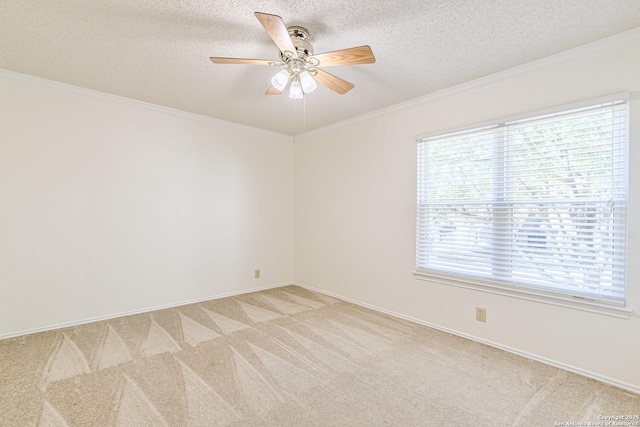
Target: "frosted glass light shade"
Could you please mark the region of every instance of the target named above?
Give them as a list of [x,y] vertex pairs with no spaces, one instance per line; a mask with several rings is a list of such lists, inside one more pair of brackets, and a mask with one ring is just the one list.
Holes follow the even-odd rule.
[[303,97],[303,92],[300,81],[294,80],[291,84],[289,94],[289,98],[294,99],[302,99]]
[[299,75],[300,79],[300,82],[302,89],[304,93],[310,93],[314,91],[317,87],[317,84],[313,78],[308,72],[309,71],[304,71]]
[[272,77],[271,82],[272,86],[279,91],[283,91],[286,86],[289,80],[290,76],[290,75],[286,69],[283,69],[276,74]]

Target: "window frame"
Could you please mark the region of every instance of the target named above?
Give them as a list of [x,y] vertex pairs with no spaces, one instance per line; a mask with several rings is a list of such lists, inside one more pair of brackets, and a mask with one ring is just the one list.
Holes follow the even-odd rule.
[[[416,198],[416,227],[415,231],[416,243],[414,264],[415,268],[413,273],[415,278],[435,284],[440,284],[487,292],[494,294],[538,302],[628,319],[632,310],[628,305],[628,284],[625,273],[624,302],[603,302],[568,294],[514,284],[509,284],[473,276],[433,270],[418,270],[418,246],[419,242],[418,209]],[[606,96],[529,112],[503,118],[452,129],[444,129],[426,134],[415,136],[414,141],[418,143],[425,139],[454,134],[503,126],[507,123],[563,112],[616,101],[625,101],[628,109],[630,96],[627,91]],[[626,148],[627,168],[626,199],[628,203],[629,187],[629,149],[630,143],[629,136],[630,114],[627,109],[627,141]],[[416,170],[416,190],[414,194],[418,194],[418,183],[419,177]],[[628,225],[629,216],[627,212],[625,219]],[[625,263],[625,271],[627,270],[628,259]],[[625,232],[628,238],[628,226]]]

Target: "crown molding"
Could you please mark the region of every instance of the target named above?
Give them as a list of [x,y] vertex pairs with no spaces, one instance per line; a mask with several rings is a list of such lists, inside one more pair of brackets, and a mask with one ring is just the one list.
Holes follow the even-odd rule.
[[[431,103],[451,97],[479,90],[511,80],[617,50],[640,43],[640,27],[606,38],[505,70],[469,81],[400,103],[316,129],[296,136],[307,137],[360,122],[386,114],[417,106]],[[240,124],[171,108],[94,90],[7,70],[0,68],[0,76],[33,84],[86,95],[108,100],[162,114],[197,120],[220,126],[264,135],[280,137],[291,139],[291,135],[276,132]]]
[[23,82],[33,85],[41,86],[98,98],[142,109],[156,113],[169,115],[171,116],[196,120],[223,127],[265,135],[286,138],[290,140],[293,136],[285,134],[214,118],[202,115],[133,99],[116,95],[106,93],[95,90],[25,74],[20,73],[0,68],[0,78],[6,78]]
[[472,92],[535,73],[558,67],[592,57],[622,49],[626,47],[640,43],[640,27],[633,29],[568,50],[485,76],[437,91],[420,97],[335,123],[298,135],[298,137],[307,137],[346,126],[394,112],[439,101],[448,98]]

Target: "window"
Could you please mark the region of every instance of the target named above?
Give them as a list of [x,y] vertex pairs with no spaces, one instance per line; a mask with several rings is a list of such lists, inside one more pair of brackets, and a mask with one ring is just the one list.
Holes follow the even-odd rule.
[[625,305],[625,290],[628,117],[626,99],[500,123],[488,126],[418,140],[417,217],[417,274],[440,274],[489,286],[564,298],[576,298],[613,305]]

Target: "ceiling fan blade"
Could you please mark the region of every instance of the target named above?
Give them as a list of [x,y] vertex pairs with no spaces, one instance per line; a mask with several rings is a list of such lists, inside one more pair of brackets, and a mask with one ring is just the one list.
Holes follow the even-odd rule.
[[268,60],[262,59],[253,59],[237,58],[215,57],[210,57],[210,59],[213,63],[220,64],[234,64],[257,65],[282,65],[279,61]]
[[312,56],[319,61],[319,66],[325,67],[328,66],[349,65],[375,63],[375,58],[371,49],[368,45],[323,53]]
[[255,12],[254,14],[263,26],[269,35],[278,47],[281,52],[290,51],[297,59],[297,53],[286,26],[280,16],[263,13],[259,12]]
[[320,69],[316,69],[317,73],[314,77],[315,80],[320,83],[332,90],[341,95],[344,94],[355,87],[352,83],[350,83],[331,74]]
[[273,86],[270,86],[268,90],[267,90],[265,94],[268,95],[278,95],[283,93],[283,91],[280,91]]

